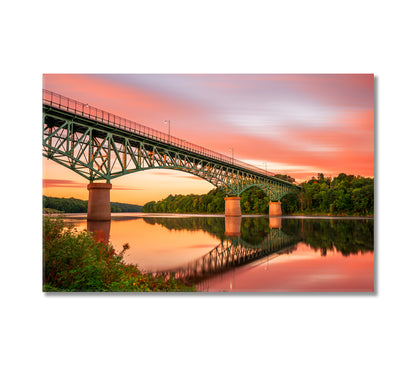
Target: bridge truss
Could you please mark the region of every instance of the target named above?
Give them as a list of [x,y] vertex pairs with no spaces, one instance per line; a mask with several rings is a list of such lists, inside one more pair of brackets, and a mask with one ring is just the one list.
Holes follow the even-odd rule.
[[238,196],[246,189],[256,186],[264,191],[271,201],[279,201],[284,195],[296,191],[299,187],[289,182],[276,178],[264,170],[152,129],[60,95],[44,90],[43,95],[43,156],[48,158],[72,170],[92,182],[105,181],[109,183],[112,179],[139,171],[151,169],[170,169],[186,172],[206,180],[216,187],[221,189],[229,196]]
[[208,253],[185,266],[174,269],[168,271],[154,272],[153,275],[160,275],[166,278],[173,278],[191,282],[193,283],[200,282],[213,276],[257,260],[272,254],[278,254],[289,253],[294,250],[294,245],[301,240],[297,237],[285,234],[281,229],[271,229],[268,235],[264,238],[262,242],[256,245],[248,243],[240,237],[229,238],[223,241]]

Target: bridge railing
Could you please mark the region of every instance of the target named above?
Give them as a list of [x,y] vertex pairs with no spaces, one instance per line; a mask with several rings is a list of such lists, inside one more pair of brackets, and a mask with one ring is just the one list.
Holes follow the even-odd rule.
[[235,165],[264,175],[269,177],[273,177],[273,173],[268,172],[262,169],[200,146],[151,128],[138,123],[110,113],[50,91],[43,88],[43,103],[47,105],[91,119],[119,128],[159,141],[212,158],[213,159]]

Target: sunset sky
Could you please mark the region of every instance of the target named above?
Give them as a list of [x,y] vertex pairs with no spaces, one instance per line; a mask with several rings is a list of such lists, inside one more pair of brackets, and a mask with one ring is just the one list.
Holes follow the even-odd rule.
[[[342,172],[349,174],[374,177],[374,79],[372,74],[330,75],[271,75],[267,74],[227,75],[175,75],[161,74],[131,75],[127,74],[111,75],[45,74],[42,79],[44,88],[167,133],[168,127],[163,120],[171,120],[171,135],[230,156],[233,148],[235,158],[272,172],[290,175],[300,182],[321,172],[328,176],[334,177]],[[152,200],[159,200],[170,194],[206,193],[214,187],[207,182],[182,172],[162,170],[140,172],[112,180],[111,200],[141,205]],[[68,169],[43,157],[43,194],[49,196],[88,199],[87,181]]]

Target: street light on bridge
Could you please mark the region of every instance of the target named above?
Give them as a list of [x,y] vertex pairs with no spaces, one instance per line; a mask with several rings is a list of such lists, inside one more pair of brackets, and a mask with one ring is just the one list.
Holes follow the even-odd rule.
[[232,148],[230,148],[228,149],[232,151],[232,164],[234,164],[234,149]]
[[170,120],[166,120],[165,119],[164,124],[168,124],[168,141],[170,144]]

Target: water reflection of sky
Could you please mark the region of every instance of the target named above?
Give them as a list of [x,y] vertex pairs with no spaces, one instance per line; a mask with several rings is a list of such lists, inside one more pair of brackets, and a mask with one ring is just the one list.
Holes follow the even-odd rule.
[[[178,230],[170,230],[158,224],[152,225],[139,218],[140,219],[120,220],[111,220],[110,241],[118,252],[123,248],[123,244],[128,243],[130,247],[125,256],[125,262],[136,264],[142,269],[150,272],[167,270],[184,265],[202,256],[214,248],[218,243],[218,239],[203,230],[196,231]],[[81,221],[72,221],[78,229],[87,229],[86,219]]]
[[198,287],[199,290],[215,292],[222,291],[251,292],[273,292],[277,291],[288,292],[374,292],[374,268],[373,253],[358,254],[353,256],[346,257],[338,252],[331,252],[324,256],[303,243],[297,243],[295,251],[289,254],[274,255],[247,265],[243,268],[238,268],[210,279],[206,282],[202,282]]
[[[328,235],[328,227],[335,231],[330,233],[336,237],[346,231],[362,231],[366,226],[352,226],[360,223],[347,222],[343,225],[334,226],[334,222],[320,222],[323,226],[316,227],[314,222],[305,220],[301,226],[304,231],[309,227],[309,235],[303,239],[311,243],[294,241],[291,252],[270,255],[247,263],[242,266],[207,277],[197,287],[202,291],[272,292],[276,291],[291,292],[362,291],[372,292],[374,288],[374,271],[373,250],[355,252],[357,245],[348,248],[353,252],[341,253],[334,245],[331,250],[323,251],[316,245],[316,238],[322,229],[321,238],[325,238],[324,231]],[[110,241],[118,252],[126,242],[131,246],[125,258],[125,262],[136,264],[143,270],[151,272],[156,271],[167,271],[190,265],[214,249],[220,242],[224,227],[219,224],[224,218],[218,217],[210,220],[175,218],[166,216],[153,219],[146,219],[136,216],[129,217],[120,215],[111,220]],[[258,239],[259,233],[264,236],[270,235],[271,231],[264,224],[264,217],[243,221],[240,239],[248,235]],[[87,229],[86,219],[78,217],[67,220],[80,230]],[[292,229],[292,236],[297,231],[292,228],[300,223],[290,219],[283,223],[287,230]],[[345,242],[338,239],[339,244],[345,247]],[[358,237],[360,243],[363,237]],[[260,241],[254,240],[254,244]],[[322,243],[328,243],[324,239]]]

